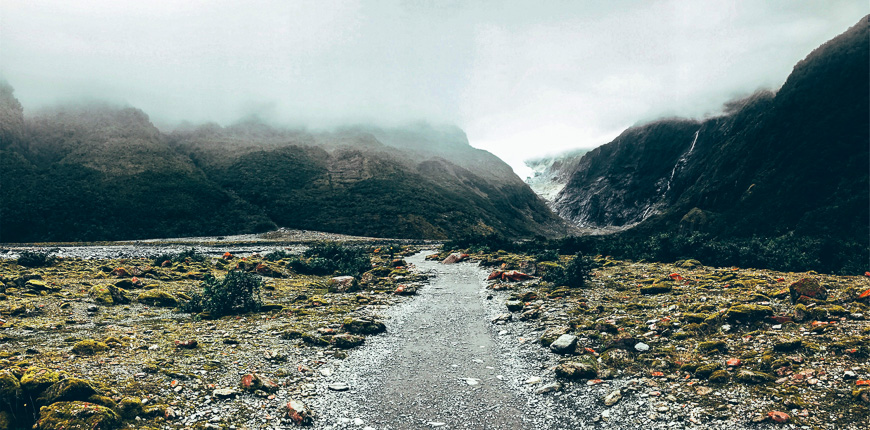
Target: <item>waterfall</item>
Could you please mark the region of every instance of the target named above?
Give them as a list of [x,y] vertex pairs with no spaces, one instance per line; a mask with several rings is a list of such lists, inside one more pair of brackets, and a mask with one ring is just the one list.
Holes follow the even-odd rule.
[[675,164],[674,167],[666,184],[666,187],[662,195],[662,197],[670,190],[673,179],[679,167],[687,161],[688,157],[693,151],[699,136],[700,129],[695,132],[693,140],[690,147],[688,151],[681,156]]

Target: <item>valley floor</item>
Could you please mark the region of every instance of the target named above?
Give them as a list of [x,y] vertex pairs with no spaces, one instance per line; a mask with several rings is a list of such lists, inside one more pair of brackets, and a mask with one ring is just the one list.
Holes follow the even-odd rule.
[[[314,428],[464,428],[475,429],[648,428],[789,428],[856,429],[868,427],[870,328],[867,323],[870,277],[848,277],[734,268],[710,268],[690,260],[676,265],[616,261],[601,257],[587,288],[560,288],[534,277],[526,281],[486,280],[490,270],[521,269],[535,276],[570,259],[546,262],[508,253],[474,254],[456,265],[438,262],[450,254],[407,246],[393,257],[369,246],[374,269],[359,277],[360,289],[340,293],[327,286],[329,278],[294,274],[283,260],[267,261],[251,253],[157,266],[143,258],[148,247],[140,255],[109,259],[98,246],[87,259],[70,256],[47,268],[24,268],[9,259],[1,260],[0,335],[0,424],[29,426],[49,413],[33,406],[50,405],[58,421],[40,420],[40,429],[75,418],[71,406],[91,404],[91,418],[130,428],[286,428],[307,417],[287,408],[307,406],[312,412]],[[264,312],[207,320],[174,310],[208,273],[221,274],[236,267],[265,274]],[[790,291],[805,284],[816,288],[792,303]],[[63,380],[81,379],[90,389],[64,390]],[[126,296],[111,295],[109,285],[122,287]]]

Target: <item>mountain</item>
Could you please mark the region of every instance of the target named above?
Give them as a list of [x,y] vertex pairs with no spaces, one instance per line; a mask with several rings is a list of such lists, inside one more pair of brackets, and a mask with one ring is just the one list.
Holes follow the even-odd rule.
[[142,110],[99,104],[56,107],[26,117],[8,85],[0,86],[0,186],[0,240],[7,242],[113,240],[200,235],[220,235],[265,231],[279,226],[372,236],[410,238],[446,238],[476,233],[495,233],[524,237],[563,234],[566,226],[500,159],[470,146],[463,132],[455,127],[436,127],[420,124],[397,128],[355,127],[320,133],[277,128],[252,119],[225,128],[212,124],[180,127],[166,134],[157,129]]
[[702,232],[718,237],[773,237],[791,234],[806,237],[821,237],[868,244],[870,220],[868,135],[870,112],[868,22],[867,16],[855,26],[813,51],[797,65],[778,92],[762,91],[727,105],[723,115],[701,121],[686,119],[666,119],[628,129],[611,142],[584,155],[581,160],[559,173],[570,177],[554,201],[556,212],[580,227],[634,227],[634,234],[664,232]]

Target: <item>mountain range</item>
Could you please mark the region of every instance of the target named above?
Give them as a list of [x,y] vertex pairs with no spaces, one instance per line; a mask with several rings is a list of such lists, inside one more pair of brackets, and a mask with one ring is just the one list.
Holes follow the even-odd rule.
[[274,127],[252,118],[224,128],[216,124],[186,125],[165,133],[154,126],[142,110],[97,103],[53,107],[26,116],[8,83],[0,87],[0,238],[3,242],[88,241],[232,234],[267,231],[277,226],[379,237],[443,239],[462,235],[495,233],[520,237],[564,234],[566,226],[507,165],[490,153],[471,147],[460,128],[419,124],[391,128],[349,127],[325,133]]

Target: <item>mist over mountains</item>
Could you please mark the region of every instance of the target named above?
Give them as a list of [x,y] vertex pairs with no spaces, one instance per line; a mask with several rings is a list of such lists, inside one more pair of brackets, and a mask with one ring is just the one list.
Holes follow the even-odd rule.
[[215,124],[181,126],[166,134],[157,129],[142,110],[97,103],[56,107],[25,116],[8,83],[0,91],[2,187],[2,224],[0,234],[3,242],[104,240],[227,234],[267,231],[278,226],[372,236],[410,238],[445,238],[458,235],[497,233],[524,236],[564,233],[564,224],[499,158],[471,147],[461,129],[417,124],[399,128],[349,127],[326,133],[278,128],[252,118],[224,128]]
[[868,147],[870,140],[870,105],[868,81],[870,74],[870,23],[867,16],[849,30],[818,48],[797,64],[783,86],[777,92],[761,91],[726,106],[726,114],[703,120],[668,118],[628,129],[610,143],[594,149],[578,160],[569,156],[548,175],[569,179],[554,200],[553,209],[577,226],[593,228],[632,228],[626,236],[648,236],[662,233],[689,234],[700,233],[709,238],[796,237],[819,239],[822,257],[832,268],[843,243],[857,244],[860,254],[854,261],[870,262],[870,171]]

